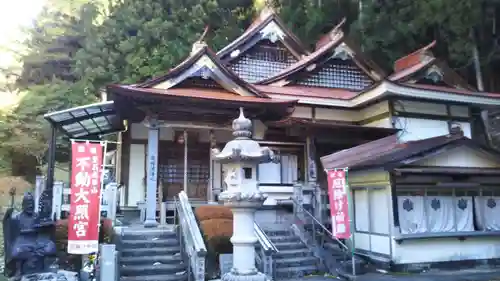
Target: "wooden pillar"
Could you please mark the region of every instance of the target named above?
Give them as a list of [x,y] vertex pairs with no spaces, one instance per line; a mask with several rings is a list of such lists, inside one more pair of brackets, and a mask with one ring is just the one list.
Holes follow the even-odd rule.
[[188,173],[188,135],[187,130],[184,130],[183,134],[184,138],[184,166],[183,185],[183,189],[185,193],[189,195],[187,188],[188,182],[188,177],[187,179]]
[[158,165],[158,155],[159,133],[159,127],[158,120],[154,117],[149,117],[147,126],[148,128],[148,136],[147,159],[146,163],[147,169],[146,192],[146,219],[144,223],[144,227],[155,227],[159,224],[156,220],[157,195],[156,190],[158,187],[157,175]]
[[322,190],[317,182],[318,169],[316,163],[316,150],[315,141],[314,137],[308,135],[306,139],[307,170],[307,181],[309,186],[314,189],[314,200],[313,204],[314,208],[313,213],[316,218],[321,222],[323,222],[324,200],[323,201],[324,195],[324,191]]

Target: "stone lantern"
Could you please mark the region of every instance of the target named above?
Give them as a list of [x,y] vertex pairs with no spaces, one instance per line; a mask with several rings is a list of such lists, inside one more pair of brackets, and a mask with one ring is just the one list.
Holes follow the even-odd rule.
[[221,277],[223,281],[233,281],[237,280],[254,281],[263,281],[267,279],[265,275],[257,270],[255,266],[255,244],[258,240],[254,233],[254,224],[255,212],[263,203],[268,196],[259,191],[256,170],[259,163],[266,163],[274,160],[274,154],[269,148],[260,146],[257,142],[251,139],[252,135],[252,122],[244,116],[243,108],[240,108],[240,114],[238,118],[234,120],[232,126],[234,139],[228,142],[222,151],[214,151],[213,159],[227,166],[227,174],[224,180],[227,185],[227,189],[219,195],[219,200],[231,209],[233,213],[233,236],[230,238],[233,245],[233,267],[230,272]]

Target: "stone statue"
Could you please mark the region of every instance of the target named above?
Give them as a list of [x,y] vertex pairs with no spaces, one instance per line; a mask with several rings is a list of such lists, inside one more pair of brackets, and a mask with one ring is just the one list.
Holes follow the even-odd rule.
[[4,274],[8,277],[13,277],[13,280],[21,280],[22,275],[29,274],[48,272],[48,268],[51,263],[55,261],[56,249],[54,242],[51,239],[51,228],[53,224],[48,223],[45,219],[42,223],[34,209],[35,205],[34,199],[31,193],[26,193],[23,198],[21,212],[15,213],[13,208],[9,208],[6,213],[3,220],[4,247],[5,255],[5,269]]

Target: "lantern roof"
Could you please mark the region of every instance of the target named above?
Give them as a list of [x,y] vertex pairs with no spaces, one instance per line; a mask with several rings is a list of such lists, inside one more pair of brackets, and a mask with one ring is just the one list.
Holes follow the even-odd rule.
[[228,142],[225,146],[222,151],[214,150],[214,160],[223,163],[266,163],[275,160],[275,156],[272,150],[267,147],[260,147],[259,143],[251,138],[252,136],[252,122],[244,116],[243,108],[241,106],[239,117],[233,121],[232,126],[234,139]]

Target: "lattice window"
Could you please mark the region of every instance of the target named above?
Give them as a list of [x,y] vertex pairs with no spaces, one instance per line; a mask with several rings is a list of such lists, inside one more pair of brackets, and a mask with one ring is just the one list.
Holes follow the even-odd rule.
[[332,88],[337,88],[355,90],[362,90],[371,85],[372,81],[369,77],[350,60],[346,61],[338,59],[334,59],[322,67],[317,71],[304,79],[300,79],[297,84],[309,86]]
[[199,77],[190,77],[175,86],[177,88],[200,88],[219,89],[223,89],[223,87],[216,81],[211,78],[206,79]]
[[[164,198],[170,199],[184,189],[184,146],[179,144],[171,144],[164,147],[160,147],[160,155],[158,167],[158,176],[163,185],[164,191]],[[206,192],[210,175],[210,164],[209,151],[207,147],[198,143],[188,143],[187,187],[189,197],[206,199]]]
[[268,40],[263,40],[247,51],[235,62],[231,66],[232,70],[238,74],[240,78],[247,82],[252,83],[268,78],[276,74],[297,61],[295,57],[291,54],[281,42],[273,43]]

